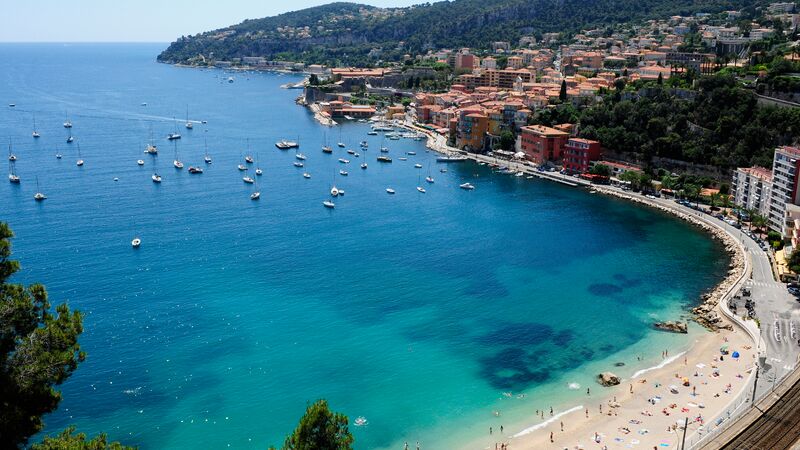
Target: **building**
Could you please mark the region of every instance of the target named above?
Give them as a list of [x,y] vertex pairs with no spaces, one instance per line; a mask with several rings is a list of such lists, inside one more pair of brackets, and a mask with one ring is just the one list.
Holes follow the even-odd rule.
[[478,112],[474,112],[464,115],[457,123],[457,146],[468,151],[477,152],[483,150],[485,140],[489,127],[489,119],[487,115]]
[[769,201],[772,188],[772,172],[768,169],[761,167],[752,167],[748,168],[738,168],[734,174],[733,179],[732,187],[734,198],[734,204],[741,208],[749,210],[756,210],[761,215],[765,217],[769,217]]
[[589,171],[592,162],[599,160],[601,155],[601,142],[579,138],[570,138],[567,142],[564,148],[563,159],[563,166],[565,170],[574,173],[584,173]]
[[786,205],[791,204],[798,205],[798,174],[800,171],[800,149],[793,147],[780,147],[775,150],[773,162],[772,177],[772,186],[769,203],[769,212],[768,219],[770,228],[776,231],[782,232],[786,236],[785,229]]
[[555,161],[560,159],[565,145],[569,137],[569,133],[552,128],[539,125],[521,127],[520,143],[522,150],[528,158],[537,164],[543,164],[549,161]]

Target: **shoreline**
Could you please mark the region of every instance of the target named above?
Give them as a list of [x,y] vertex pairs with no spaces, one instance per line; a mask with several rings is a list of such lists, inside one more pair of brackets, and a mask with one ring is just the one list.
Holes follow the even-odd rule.
[[[693,383],[692,401],[702,395],[705,403],[689,402],[679,410],[688,418],[690,410],[697,408],[697,414],[685,433],[688,439],[699,438],[715,420],[718,426],[725,420],[722,416],[736,402],[742,400],[742,394],[754,376],[753,365],[759,352],[756,335],[745,323],[734,317],[723,300],[730,296],[744,280],[748,267],[743,246],[735,237],[714,223],[712,218],[691,214],[640,195],[636,195],[607,186],[572,182],[572,186],[583,185],[598,193],[633,202],[670,215],[699,228],[721,245],[730,259],[727,274],[718,284],[701,296],[699,304],[687,311],[706,331],[695,338],[686,351],[667,357],[659,364],[641,369],[615,387],[602,389],[602,395],[593,399],[599,402],[600,412],[606,405],[606,415],[591,414],[582,404],[570,407],[540,422],[529,422],[518,432],[509,431],[510,438],[495,440],[495,446],[503,442],[510,448],[567,448],[565,440],[572,440],[570,448],[604,448],[623,447],[624,437],[609,438],[620,431],[628,435],[632,427],[625,424],[652,422],[652,429],[641,428],[627,446],[647,443],[664,448],[677,448],[678,443],[673,439],[681,434],[683,425],[677,426],[665,407],[660,414],[641,409],[653,398],[661,398],[663,386],[669,385],[672,376],[681,380],[692,375],[688,372],[678,376],[681,369],[688,370],[692,367],[714,367],[715,380],[702,380],[700,385]],[[443,137],[432,131],[406,122],[402,122],[395,125],[408,130],[424,133],[427,138],[426,148],[444,155],[464,155],[476,162],[489,157],[462,152],[447,145]],[[724,374],[717,370],[723,365],[716,344],[734,346],[740,353],[736,368],[727,367]],[[520,171],[553,181],[564,183],[573,180],[550,173],[540,173],[532,167],[518,162],[504,160],[503,164]],[[485,438],[471,441],[465,448],[492,448]],[[664,384],[656,382],[651,387],[646,378],[664,380]],[[566,426],[560,418],[570,419],[571,424]],[[637,417],[636,410],[640,410],[638,414],[650,414],[645,417]],[[695,368],[694,377],[700,377],[701,373]],[[723,387],[725,396],[715,391]],[[633,418],[620,422],[620,416]],[[581,411],[585,411],[585,420],[581,420]],[[630,390],[623,389],[627,383]]]

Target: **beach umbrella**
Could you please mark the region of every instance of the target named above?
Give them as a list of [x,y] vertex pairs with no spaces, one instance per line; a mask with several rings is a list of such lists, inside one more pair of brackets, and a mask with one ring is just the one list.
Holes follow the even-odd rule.
[[735,358],[739,358],[740,355],[738,351],[735,351],[732,353],[732,357]]

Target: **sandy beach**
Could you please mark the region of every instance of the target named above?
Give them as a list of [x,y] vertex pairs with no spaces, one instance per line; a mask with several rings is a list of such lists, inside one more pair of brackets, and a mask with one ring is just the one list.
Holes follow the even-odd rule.
[[[686,353],[672,358],[672,362],[663,367],[636,374],[630,379],[623,379],[620,385],[606,389],[599,385],[591,386],[591,394],[586,396],[580,408],[551,421],[561,411],[545,412],[544,417],[527,429],[514,432],[498,443],[506,443],[508,449],[601,449],[608,448],[679,449],[685,418],[689,419],[687,439],[732,403],[749,383],[757,353],[749,336],[737,326],[733,331],[715,332],[696,340]],[[720,348],[728,346],[728,355],[722,355]],[[734,352],[738,353],[738,358],[733,357]]]

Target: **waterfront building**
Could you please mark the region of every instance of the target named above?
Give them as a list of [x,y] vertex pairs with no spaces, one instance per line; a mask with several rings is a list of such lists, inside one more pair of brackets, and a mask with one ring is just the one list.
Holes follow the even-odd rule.
[[747,168],[738,168],[735,172],[733,177],[732,188],[734,199],[734,204],[741,208],[749,210],[756,210],[761,215],[765,217],[769,217],[769,203],[772,187],[772,172],[768,169],[761,167],[751,167]]
[[800,149],[793,147],[784,146],[776,149],[774,155],[772,173],[772,185],[769,200],[769,213],[768,217],[769,227],[774,230],[783,233],[786,237],[786,206],[790,204],[797,205],[800,188],[798,184],[798,173],[800,173]]
[[569,137],[569,133],[557,129],[539,125],[521,127],[520,142],[521,151],[525,153],[526,157],[537,164],[543,164],[549,161],[556,161],[560,159],[565,145]]
[[584,173],[589,171],[592,162],[599,160],[601,155],[601,144],[597,141],[579,138],[570,138],[564,147],[563,164],[564,169],[572,173]]

